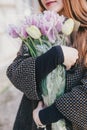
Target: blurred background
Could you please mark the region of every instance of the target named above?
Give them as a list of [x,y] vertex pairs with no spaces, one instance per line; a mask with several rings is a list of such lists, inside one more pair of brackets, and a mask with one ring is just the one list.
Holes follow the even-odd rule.
[[21,41],[16,41],[18,40],[13,39],[8,35],[7,30],[9,24],[15,24],[20,20],[26,15],[32,14],[31,13],[32,11],[36,13],[37,11],[38,13],[39,9],[38,5],[37,0],[0,0],[0,130],[12,130],[13,125],[16,115],[21,99],[23,94],[12,85],[6,76],[6,70],[7,68],[11,63],[16,56],[17,53],[21,45]]

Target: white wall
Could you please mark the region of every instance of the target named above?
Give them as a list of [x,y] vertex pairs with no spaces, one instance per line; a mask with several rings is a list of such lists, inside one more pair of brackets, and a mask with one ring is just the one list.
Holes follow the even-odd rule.
[[19,44],[16,40],[11,38],[11,37],[8,36],[7,31],[8,24],[15,23],[23,17],[27,9],[32,9],[30,8],[35,7],[33,8],[35,11],[35,13],[37,9],[38,10],[37,4],[37,0],[0,0],[0,65],[5,61],[9,59],[7,58],[11,58],[14,54],[14,58],[21,44]]
[[[1,83],[4,79],[6,81],[7,79],[6,74],[6,70],[9,65],[14,59],[15,58],[18,51],[21,45],[21,41],[19,41],[10,37],[7,32],[8,26],[10,24],[16,24],[19,20],[23,18],[24,15],[27,10],[27,9],[31,9],[32,6],[35,10],[36,13],[36,9],[38,12],[38,4],[36,0],[0,0],[0,86],[2,86]],[[4,84],[6,85],[5,81]]]

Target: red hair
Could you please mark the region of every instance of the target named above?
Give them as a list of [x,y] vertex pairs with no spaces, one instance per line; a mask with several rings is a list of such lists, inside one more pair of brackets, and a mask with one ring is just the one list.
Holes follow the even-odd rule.
[[64,12],[65,12],[64,14],[68,17],[70,17],[80,22],[80,24],[81,24],[79,29],[76,35],[76,36],[73,41],[73,47],[75,47],[79,52],[79,62],[82,62],[86,68],[87,66],[87,1],[85,0],[63,0],[64,4]]
[[63,0],[64,4],[64,10],[65,14],[67,17],[71,17],[75,19],[81,23],[81,26],[86,27],[87,27],[87,1],[85,0]]

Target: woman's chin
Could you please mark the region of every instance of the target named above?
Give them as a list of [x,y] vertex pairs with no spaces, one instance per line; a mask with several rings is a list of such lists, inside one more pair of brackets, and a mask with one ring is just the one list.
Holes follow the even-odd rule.
[[60,9],[59,7],[55,5],[56,6],[50,6],[46,8],[48,10],[58,12],[62,12],[60,11],[64,9],[61,7]]

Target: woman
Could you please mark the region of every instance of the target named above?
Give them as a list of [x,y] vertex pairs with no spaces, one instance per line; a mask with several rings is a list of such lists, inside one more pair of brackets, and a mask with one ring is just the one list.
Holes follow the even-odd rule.
[[[75,130],[86,130],[87,128],[86,112],[87,102],[87,49],[87,28],[86,30],[87,24],[87,12],[86,8],[87,8],[85,0],[79,0],[74,1],[64,0],[55,0],[57,1],[49,0],[42,0],[40,1],[39,1],[41,6],[42,6],[43,11],[45,9],[49,10],[54,10],[69,17],[72,17],[81,22],[81,27],[80,27],[75,39],[72,40],[72,46],[78,49],[79,53],[79,57],[78,64],[74,64],[78,57],[77,55],[77,51],[73,48],[61,46],[56,46],[51,49],[46,53],[36,58],[31,58],[29,54],[28,53],[27,47],[23,45],[17,57],[13,62],[8,68],[7,73],[7,75],[12,83],[13,83],[15,87],[22,91],[24,94],[16,119],[13,130],[36,130],[37,128],[35,124],[39,125],[47,125],[47,130],[51,130],[51,128],[50,123],[55,122],[62,118],[66,118],[67,129],[69,128]],[[57,99],[56,100],[52,105],[42,110],[41,109],[43,108],[42,103],[40,100],[42,100],[41,93],[39,86],[41,79],[52,71],[59,64],[64,64],[68,69],[71,68],[70,70],[67,70],[66,75],[66,90],[64,95]],[[77,5],[78,9],[78,11],[76,7],[74,6]],[[32,110],[33,112],[33,118],[32,117]],[[33,119],[34,118],[35,122],[36,123],[34,123]],[[34,109],[37,107],[36,111]],[[72,7],[71,9],[71,5],[72,3]],[[75,65],[72,67],[70,66]],[[71,56],[74,55],[74,57]],[[38,108],[37,106],[38,103]]]
[[[42,8],[42,11],[46,9],[47,10],[52,10],[59,11],[60,9],[60,14],[64,14],[66,17],[70,17],[76,19],[74,20],[78,20],[81,24],[80,28],[79,28],[78,32],[72,42],[72,46],[76,48],[79,52],[79,57],[78,61],[77,66],[74,66],[72,70],[67,71],[66,78],[67,79],[66,86],[66,93],[58,99],[56,99],[55,103],[48,107],[42,110],[41,109],[43,108],[43,104],[41,103],[42,102],[38,103],[38,107],[33,111],[33,116],[36,123],[36,124],[41,126],[42,124],[45,125],[50,123],[55,122],[60,119],[64,117],[70,121],[71,123],[71,129],[76,130],[86,130],[87,128],[86,112],[87,104],[87,95],[86,91],[87,85],[87,1],[85,0],[75,0],[77,1],[69,0],[60,0],[56,1],[46,0],[39,0],[39,2]],[[58,3],[60,3],[60,6],[58,6]],[[50,116],[53,115],[55,116]]]

